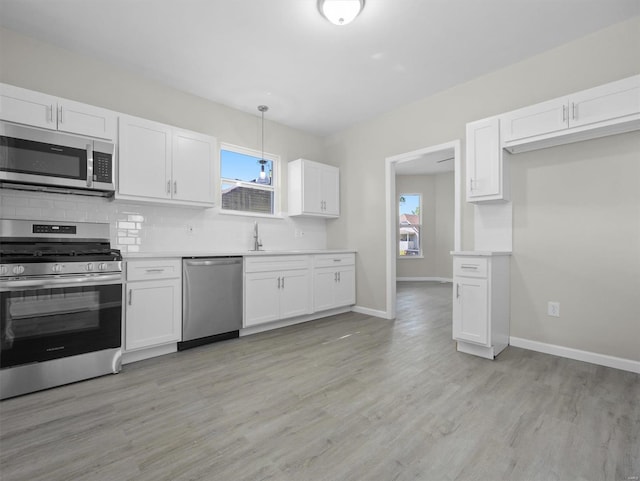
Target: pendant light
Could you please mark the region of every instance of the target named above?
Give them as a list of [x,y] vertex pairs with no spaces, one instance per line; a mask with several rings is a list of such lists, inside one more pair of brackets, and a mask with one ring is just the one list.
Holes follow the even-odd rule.
[[256,108],[261,112],[262,119],[261,128],[262,133],[261,146],[262,150],[261,151],[261,157],[259,161],[261,165],[261,169],[259,174],[258,183],[269,183],[271,182],[267,179],[267,175],[265,171],[265,167],[264,167],[267,162],[264,158],[264,112],[268,111],[269,107],[265,105],[260,105]]
[[364,7],[365,0],[318,0],[318,9],[323,16],[330,22],[340,26],[349,24],[351,22],[357,17]]

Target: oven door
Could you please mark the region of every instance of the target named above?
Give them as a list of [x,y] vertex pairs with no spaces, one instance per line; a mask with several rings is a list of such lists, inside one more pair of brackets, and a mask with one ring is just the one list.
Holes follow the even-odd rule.
[[68,277],[60,276],[39,279],[5,280],[0,283],[0,367],[4,368],[102,350],[121,347],[122,280],[120,274],[102,275],[89,275]]

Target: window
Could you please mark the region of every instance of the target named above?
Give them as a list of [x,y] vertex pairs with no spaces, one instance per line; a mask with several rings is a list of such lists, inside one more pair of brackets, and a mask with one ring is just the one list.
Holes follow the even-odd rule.
[[277,190],[276,174],[280,157],[265,153],[263,160],[260,152],[240,147],[222,144],[220,154],[221,182],[221,209],[225,211],[241,213],[274,215],[276,202]]
[[415,257],[422,256],[422,249],[420,239],[422,225],[421,208],[421,194],[401,194],[398,201],[399,209],[399,228],[398,232],[399,252],[399,257]]

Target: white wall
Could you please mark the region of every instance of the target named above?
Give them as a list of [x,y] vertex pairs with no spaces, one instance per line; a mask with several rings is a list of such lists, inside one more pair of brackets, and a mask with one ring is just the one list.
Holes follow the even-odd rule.
[[[0,82],[6,83],[67,98],[215,136],[220,141],[260,150],[261,144],[259,111],[254,116],[164,86],[97,60],[70,52],[0,27]],[[219,215],[215,209],[204,210],[158,206],[52,194],[27,194],[3,189],[0,193],[0,216],[8,218],[102,221],[111,223],[113,242],[123,249],[145,252],[178,251],[208,251],[251,248],[253,218]],[[326,248],[326,220],[284,217],[281,219],[259,219],[264,249]],[[282,160],[282,191],[281,206],[286,212],[286,162],[302,157],[323,162],[324,147],[321,138],[269,121],[267,113],[265,124],[265,151],[280,155]],[[296,229],[305,233],[304,237],[294,237]],[[194,234],[187,233],[187,224],[194,227]]]
[[422,194],[422,227],[421,238],[423,253],[423,258],[413,258],[409,255],[405,258],[398,258],[396,266],[396,277],[401,278],[452,278],[452,265],[450,251],[454,249],[454,176],[453,171],[435,175],[396,175],[396,196],[406,193]]
[[[512,262],[511,336],[640,361],[640,295],[640,217],[638,176],[638,132],[607,138],[520,155],[513,163],[511,185],[514,202],[514,244]],[[357,298],[359,307],[385,312],[385,218],[380,213],[385,211],[385,158],[427,146],[464,138],[465,123],[640,73],[640,17],[627,21],[362,123],[327,139],[328,158],[336,159],[342,170],[343,216],[328,226],[328,246],[348,245],[358,249],[357,278]],[[463,212],[463,249],[473,249],[473,210],[467,203]],[[547,300],[560,300],[562,318],[546,318]],[[542,228],[544,198],[547,202],[549,224],[559,229],[551,236]],[[588,188],[572,181],[573,177],[587,182]],[[587,220],[592,227],[589,232],[584,224]]]

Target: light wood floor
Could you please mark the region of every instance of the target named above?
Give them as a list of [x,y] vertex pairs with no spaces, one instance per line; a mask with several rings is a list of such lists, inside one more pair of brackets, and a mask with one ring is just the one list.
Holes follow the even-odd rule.
[[451,284],[400,283],[398,293],[398,318],[394,322],[352,313],[178,353],[125,366],[121,373],[0,402],[0,470],[2,481],[134,480],[138,481],[187,480],[363,481],[432,480],[631,480],[640,475],[640,375],[509,347],[494,362],[456,352],[451,336]]

